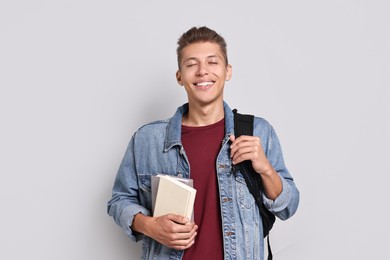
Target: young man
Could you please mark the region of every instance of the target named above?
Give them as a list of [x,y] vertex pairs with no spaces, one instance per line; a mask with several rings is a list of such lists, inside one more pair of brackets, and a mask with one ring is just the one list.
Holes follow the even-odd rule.
[[[223,99],[224,83],[231,78],[232,68],[228,61],[225,40],[214,31],[206,27],[193,27],[179,38],[177,52],[179,69],[176,74],[177,82],[187,91],[188,103],[180,107],[169,120],[155,122],[142,126],[132,137],[114,183],[112,199],[108,203],[108,212],[133,240],[138,241],[143,239],[143,259],[264,259],[264,246],[262,220],[253,197],[248,190],[240,172],[233,172],[233,166],[245,160],[250,160],[254,169],[261,177],[264,187],[263,202],[270,211],[283,220],[292,216],[297,210],[299,199],[299,193],[290,174],[284,164],[282,153],[278,139],[272,127],[266,120],[256,117],[254,123],[254,136],[241,136],[235,139],[234,132],[233,113]],[[152,217],[151,206],[151,176],[160,173],[173,175],[193,179],[197,192],[194,209],[194,224],[182,216],[170,214],[159,217]]]

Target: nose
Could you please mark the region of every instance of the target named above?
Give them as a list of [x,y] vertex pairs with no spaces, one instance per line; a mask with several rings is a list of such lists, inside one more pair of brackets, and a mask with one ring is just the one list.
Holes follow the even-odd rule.
[[201,76],[208,75],[207,64],[201,63],[200,63],[198,67],[198,69],[196,73],[196,76]]

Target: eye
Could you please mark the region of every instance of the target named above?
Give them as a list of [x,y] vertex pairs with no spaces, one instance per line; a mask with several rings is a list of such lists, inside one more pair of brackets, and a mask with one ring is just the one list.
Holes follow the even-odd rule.
[[189,63],[185,66],[189,68],[194,66],[197,64],[195,63]]
[[214,59],[211,60],[210,59],[208,63],[211,65],[218,65],[219,64],[218,60]]

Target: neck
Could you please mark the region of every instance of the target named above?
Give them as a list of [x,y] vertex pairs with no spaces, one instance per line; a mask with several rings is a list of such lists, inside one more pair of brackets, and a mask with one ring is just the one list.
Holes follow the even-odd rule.
[[182,124],[188,126],[204,126],[213,124],[223,119],[224,117],[224,110],[223,103],[214,104],[210,104],[206,106],[198,107],[200,106],[195,106],[190,103],[189,104],[189,109],[187,114],[183,116],[183,119]]

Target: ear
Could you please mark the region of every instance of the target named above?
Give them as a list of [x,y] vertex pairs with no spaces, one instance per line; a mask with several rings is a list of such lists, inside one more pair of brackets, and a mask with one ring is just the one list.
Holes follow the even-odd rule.
[[226,68],[226,79],[224,80],[229,81],[231,79],[232,75],[232,67],[229,63]]
[[176,79],[179,85],[182,86],[183,86],[183,84],[181,78],[181,73],[179,69],[176,73]]

